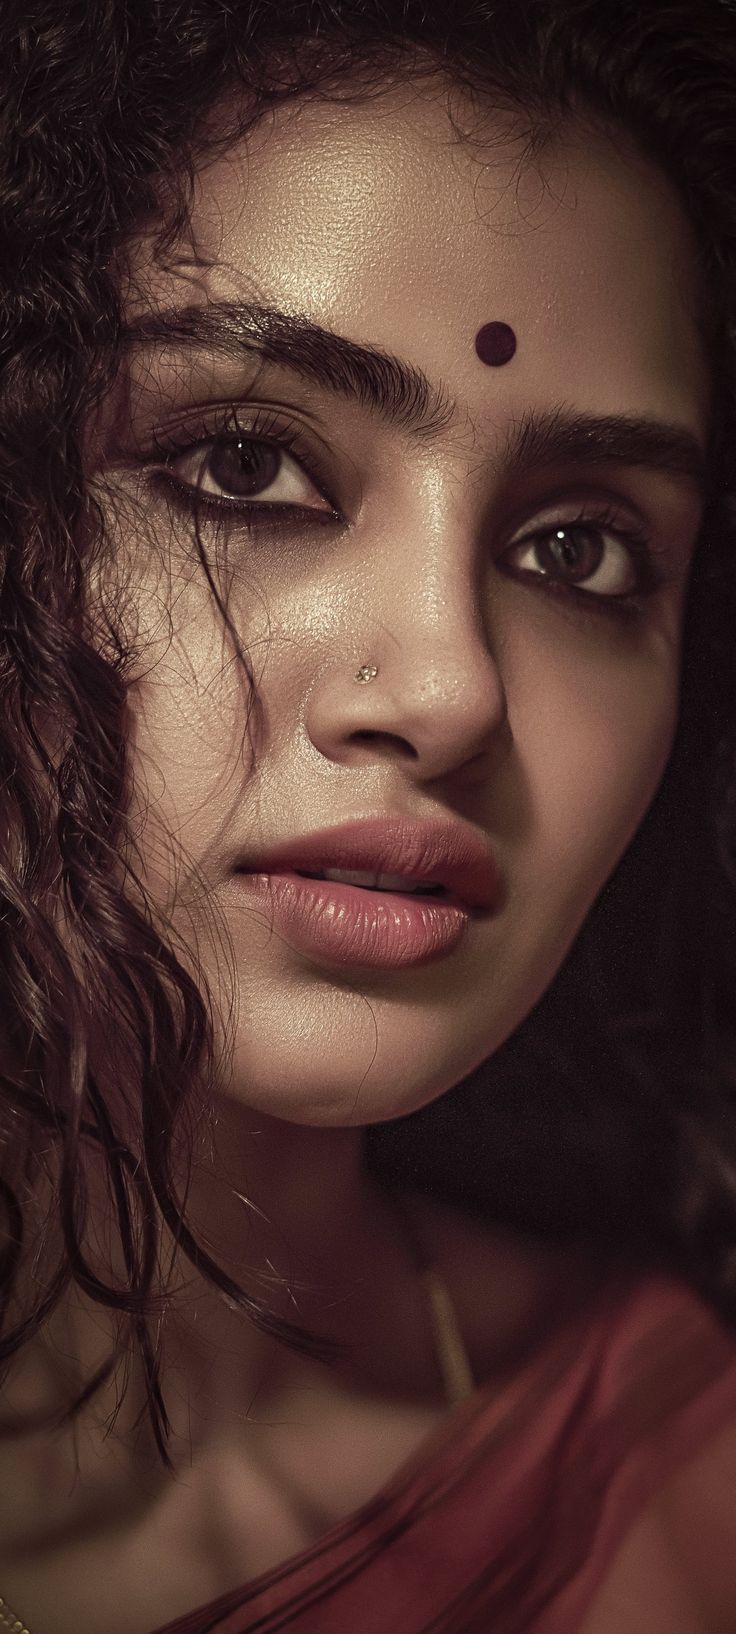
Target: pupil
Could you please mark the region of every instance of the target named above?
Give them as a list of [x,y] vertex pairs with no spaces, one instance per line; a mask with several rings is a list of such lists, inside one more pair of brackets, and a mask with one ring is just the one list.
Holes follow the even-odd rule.
[[221,488],[239,497],[258,494],[269,487],[278,473],[280,462],[280,450],[274,446],[251,439],[241,438],[216,444],[209,457],[210,475]]
[[541,555],[548,570],[563,570],[567,578],[575,582],[583,581],[592,575],[600,565],[604,549],[602,538],[596,531],[581,526],[556,529],[542,546]]

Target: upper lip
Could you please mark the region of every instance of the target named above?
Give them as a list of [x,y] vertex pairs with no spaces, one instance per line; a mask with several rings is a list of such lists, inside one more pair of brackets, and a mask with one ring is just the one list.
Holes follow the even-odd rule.
[[265,873],[295,869],[318,871],[329,869],[365,871],[403,875],[415,881],[441,885],[470,907],[488,909],[496,905],[500,889],[499,872],[489,843],[469,825],[451,821],[431,820],[420,821],[402,817],[353,820],[343,825],[314,831],[284,841],[257,857],[244,860],[238,865],[241,871]]

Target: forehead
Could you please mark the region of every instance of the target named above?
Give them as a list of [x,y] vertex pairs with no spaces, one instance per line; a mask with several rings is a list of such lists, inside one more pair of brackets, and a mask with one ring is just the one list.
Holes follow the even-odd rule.
[[[569,402],[595,413],[644,412],[702,430],[708,410],[708,376],[697,318],[700,296],[696,244],[676,192],[662,172],[635,152],[623,134],[615,139],[573,123],[531,158],[516,121],[490,110],[484,118],[456,92],[404,84],[366,101],[296,103],[264,117],[254,131],[197,172],[191,231],[202,272],[157,271],[138,285],[146,302],[165,306],[226,298],[275,304],[349,338],[405,357],[448,388],[471,414],[486,410],[489,390],[499,414],[521,412],[531,399]],[[472,341],[481,324],[496,320],[511,324],[520,342],[513,363],[502,371],[485,368],[476,359]]]

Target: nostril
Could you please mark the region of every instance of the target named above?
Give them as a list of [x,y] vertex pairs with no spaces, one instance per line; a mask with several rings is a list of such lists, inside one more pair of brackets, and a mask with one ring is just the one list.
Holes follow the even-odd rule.
[[408,739],[400,734],[387,731],[380,731],[368,729],[356,729],[350,733],[350,742],[364,744],[370,747],[385,745],[395,753],[399,751],[403,756],[413,760],[418,759],[418,751]]

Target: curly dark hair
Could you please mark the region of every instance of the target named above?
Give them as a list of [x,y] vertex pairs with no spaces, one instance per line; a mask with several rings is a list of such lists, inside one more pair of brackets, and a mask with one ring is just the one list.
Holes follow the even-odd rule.
[[[564,119],[581,112],[611,134],[624,129],[673,181],[697,236],[706,295],[701,320],[714,383],[709,495],[686,611],[682,700],[677,741],[660,790],[637,836],[595,905],[557,979],[512,1039],[468,1079],[423,1112],[367,1131],[367,1162],[390,1186],[431,1192],[527,1232],[589,1237],[641,1262],[666,1260],[736,1325],[736,705],[736,345],[736,12],[731,0],[616,0],[401,0],[95,0],[5,0],[0,18],[2,373],[0,377],[0,948],[0,1119],[3,1131],[0,1361],[13,1359],[72,1285],[114,1312],[144,1357],[157,1442],[165,1459],[167,1423],[152,1332],[163,1235],[258,1324],[294,1344],[316,1344],[234,1283],[194,1236],[177,1182],[190,1119],[210,1103],[214,1080],[213,1001],[157,918],[136,868],[125,728],[126,682],[134,652],[112,596],[93,597],[91,583],[113,557],[88,470],[86,429],[120,367],[126,246],[134,229],[149,224],[163,257],[186,225],[195,165],[203,153],[246,133],[266,108],[294,98],[372,94],[388,76],[437,73],[518,116],[531,150],[541,150]],[[89,1164],[104,1165],[118,1249],[106,1273],[90,1248]],[[102,1091],[89,1041],[101,1017],[125,1095],[125,1130]],[[49,1199],[43,1241],[29,1245],[29,1201],[41,1176]],[[37,1274],[19,1302],[19,1269],[31,1245]],[[232,639],[238,643],[198,539],[200,561]]]

